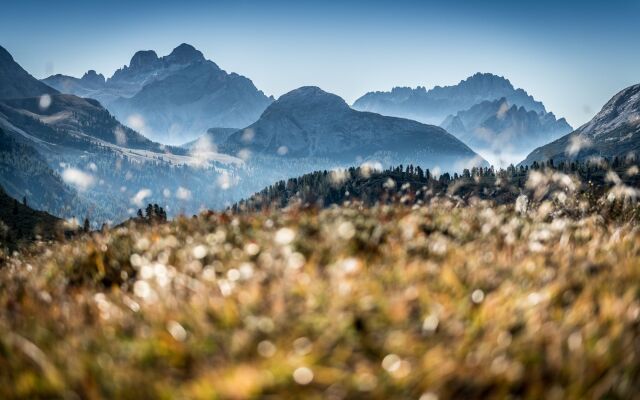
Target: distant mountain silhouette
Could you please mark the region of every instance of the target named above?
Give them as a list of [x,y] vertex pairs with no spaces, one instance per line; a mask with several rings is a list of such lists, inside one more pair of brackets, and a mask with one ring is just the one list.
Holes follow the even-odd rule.
[[225,72],[213,62],[205,59],[203,54],[191,45],[181,44],[168,55],[160,58],[153,50],[137,51],[129,63],[116,71],[113,76],[103,82],[99,75],[95,76],[91,71],[81,79],[59,75],[52,76],[42,81],[64,92],[97,99],[120,120],[133,125],[145,135],[161,142],[178,144],[198,137],[212,126],[223,127],[245,126],[254,122],[273,100],[257,89],[249,79],[238,74]]
[[524,90],[514,88],[508,79],[488,73],[478,73],[455,85],[442,87],[437,86],[429,90],[423,87],[418,87],[414,89],[406,87],[395,87],[389,92],[370,92],[361,97],[354,102],[353,108],[357,110],[374,112],[386,115],[407,118],[430,124],[441,124],[447,116],[469,108],[483,101],[504,98],[511,104],[523,107],[527,110],[542,113],[546,112],[544,105],[537,101]]
[[101,74],[97,74],[94,70],[90,70],[80,79],[59,74],[51,76],[42,81],[46,83],[46,84],[59,89],[63,93],[67,93],[76,95],[80,97],[94,98],[98,98],[100,91],[105,87],[105,77]]
[[498,100],[490,101],[484,101],[454,115],[448,116],[441,126],[474,149],[480,149],[524,152],[551,141],[573,130],[564,118],[557,119],[553,113],[539,113],[527,110],[523,107],[510,104],[508,100],[504,97]]
[[377,154],[391,154],[392,160],[410,160],[425,167],[437,166],[450,168],[457,164],[474,161],[481,165],[484,161],[464,144],[441,128],[405,119],[383,116],[378,114],[353,110],[339,97],[315,87],[301,87],[282,96],[267,108],[258,121],[248,127],[233,134],[220,148],[232,154],[246,149],[257,154],[292,158],[319,157],[350,162],[375,158]]
[[554,162],[564,160],[584,160],[601,157],[607,158],[632,156],[636,157],[640,156],[640,84],[636,84],[621,91],[608,101],[597,115],[590,121],[573,132],[536,149],[530,153],[522,163],[527,165],[535,161],[545,161],[553,158]]

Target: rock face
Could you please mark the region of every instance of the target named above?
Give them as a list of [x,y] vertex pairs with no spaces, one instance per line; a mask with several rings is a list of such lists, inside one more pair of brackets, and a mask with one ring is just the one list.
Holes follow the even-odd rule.
[[59,93],[55,89],[39,81],[22,68],[18,63],[16,63],[10,53],[0,46],[0,99],[5,99],[31,97],[40,96],[44,94],[52,95]]
[[536,147],[549,142],[573,130],[564,118],[557,119],[553,113],[538,112],[527,110],[523,107],[510,104],[505,97],[494,101],[484,101],[454,115],[448,116],[441,126],[474,149],[527,152]]
[[206,61],[203,53],[196,49],[192,46],[188,44],[183,43],[174,49],[168,56],[164,57],[164,62],[168,64],[176,64],[181,65],[190,64],[194,62]]
[[140,115],[144,120],[145,128],[141,131],[166,143],[180,143],[198,136],[212,126],[229,127],[245,126],[255,121],[271,102],[262,92],[258,91],[250,80],[237,74],[228,74],[209,60],[190,64],[179,72],[145,85],[137,94],[130,98],[121,98],[113,102],[110,107],[116,115],[126,121],[133,115]]
[[526,165],[551,159],[555,161],[570,160],[582,160],[601,157],[608,158],[634,156],[640,155],[640,84],[636,84],[621,91],[605,104],[601,111],[590,121],[573,132],[537,149],[530,153],[522,163]]
[[47,78],[43,81],[63,92],[97,99],[119,119],[130,124],[147,136],[161,142],[175,144],[182,143],[200,136],[213,126],[228,128],[248,125],[257,120],[260,115],[273,100],[257,89],[249,79],[234,73],[228,73],[218,67],[214,62],[206,60],[203,54],[191,45],[181,44],[168,55],[159,58],[154,50],[137,51],[128,65],[123,66],[104,82],[90,70],[82,79],[59,75]]
[[452,169],[467,162],[475,162],[479,165],[485,162],[464,144],[441,128],[409,120],[353,110],[339,97],[315,87],[301,87],[282,96],[268,107],[257,122],[231,135],[221,149],[232,154],[247,150],[255,154],[291,158],[320,157],[352,163],[375,158],[381,154],[391,155],[391,162],[410,162],[424,166]]
[[101,74],[97,74],[95,70],[89,70],[88,72],[84,74],[81,80],[84,83],[88,86],[92,86],[98,88],[104,86],[106,82],[105,77]]
[[447,116],[468,109],[474,105],[487,100],[493,101],[502,98],[506,98],[510,104],[521,106],[530,111],[541,113],[546,112],[543,104],[535,99],[522,89],[516,89],[506,78],[487,73],[478,73],[455,85],[442,87],[437,86],[429,90],[423,87],[412,88],[404,87],[393,88],[391,92],[369,92],[354,102],[353,108],[362,111],[369,111],[391,116],[404,117],[431,124],[441,124]]
[[121,78],[126,75],[129,71],[133,72],[148,71],[160,67],[161,61],[154,50],[147,50],[145,51],[139,51],[135,53],[130,62],[129,67],[125,66],[114,73],[113,78],[116,79]]

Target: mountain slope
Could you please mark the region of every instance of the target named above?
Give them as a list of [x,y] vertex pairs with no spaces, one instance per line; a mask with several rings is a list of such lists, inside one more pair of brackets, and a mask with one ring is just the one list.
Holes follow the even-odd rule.
[[[62,144],[66,145],[92,142],[96,140],[132,148],[164,152],[165,148],[159,144],[153,142],[136,132],[122,125],[97,101],[59,93],[54,89],[37,80],[25,71],[4,48],[0,47],[0,126],[9,131],[13,130],[18,131],[26,138],[50,144]],[[104,77],[90,70],[79,82],[86,86],[98,87],[104,83]],[[44,94],[49,96],[43,99]]]
[[77,197],[75,192],[65,184],[60,177],[48,164],[45,158],[24,140],[17,138],[0,128],[0,184],[8,194],[14,198],[21,199],[26,196],[28,203],[39,209],[45,209],[57,215],[65,215],[68,207],[73,204],[77,205],[81,202]]
[[441,126],[474,149],[487,149],[499,151],[514,151],[525,152],[559,137],[572,131],[571,127],[564,118],[558,120],[553,113],[537,113],[515,105],[511,105],[505,97],[494,101],[484,101],[454,115],[447,117]]
[[391,154],[394,160],[412,160],[425,166],[453,167],[457,163],[462,163],[476,159],[480,162],[481,158],[464,144],[441,128],[422,124],[414,121],[353,110],[340,97],[323,91],[316,87],[302,87],[284,95],[266,109],[258,121],[245,129],[234,133],[220,149],[234,154],[244,149],[261,155],[280,156],[287,158],[322,157],[338,161],[353,162],[374,158],[381,153]]
[[10,53],[0,46],[0,99],[5,99],[40,96],[44,94],[54,95],[58,93],[58,91],[47,85],[39,81],[22,68],[18,63],[16,63]]
[[[232,194],[219,191],[216,182],[222,172],[227,173],[243,160],[219,154],[212,150],[200,151],[194,156],[190,150],[161,145],[122,125],[98,101],[65,94],[52,94],[47,96],[0,100],[0,172],[0,183],[12,197],[21,198],[26,195],[30,204],[61,217],[89,217],[95,228],[103,222],[120,222],[136,211],[134,207],[146,199],[161,206],[173,215],[183,211],[192,213],[205,206],[218,207],[233,200]],[[88,74],[83,80],[92,80],[99,86],[102,80],[98,75]],[[27,75],[24,80],[34,79]]]
[[212,126],[229,127],[245,126],[257,120],[262,112],[271,102],[268,98],[258,91],[250,80],[237,74],[228,74],[209,61],[202,61],[191,65],[176,73],[162,80],[155,81],[147,85],[130,99],[120,98],[110,105],[115,114],[127,119],[135,114],[139,114],[145,121],[145,128],[152,137],[159,137],[165,143],[180,143],[187,139],[195,138]]
[[527,165],[537,161],[543,161],[551,159],[555,161],[566,160],[582,160],[594,157],[625,157],[632,154],[636,156],[640,155],[640,84],[636,84],[621,91],[605,104],[601,111],[589,122],[570,134],[566,135],[555,141],[540,147],[531,152],[522,163]]
[[508,79],[488,73],[478,73],[455,85],[442,87],[437,86],[427,91],[423,86],[415,88],[399,87],[394,88],[389,92],[370,92],[361,97],[354,102],[353,108],[362,111],[369,111],[387,115],[407,118],[430,124],[441,124],[448,115],[455,114],[459,111],[468,109],[472,106],[486,100],[496,100],[504,97],[512,104],[524,107],[528,110],[538,112],[546,112],[543,104],[537,101],[524,90],[514,88]]
[[[51,103],[46,107],[42,107],[38,98],[29,98],[6,100],[0,103],[0,112],[10,119],[14,125],[20,126],[31,135],[52,144],[58,144],[84,148],[93,145],[98,141],[135,149],[142,149],[162,153],[168,150],[166,146],[153,142],[135,131],[121,124],[105,109],[95,100],[82,98],[72,95],[54,95],[49,98]],[[180,149],[172,149],[182,153]]]
[[260,115],[273,100],[256,88],[248,78],[234,73],[228,73],[221,69],[213,62],[205,59],[204,55],[191,45],[181,44],[168,55],[160,58],[153,50],[139,51],[132,57],[129,66],[125,65],[104,82],[92,75],[80,79],[61,76],[51,76],[44,81],[64,92],[97,99],[107,107],[119,120],[136,124],[135,128],[147,136],[165,143],[179,144],[197,138],[212,126],[227,127],[245,126],[257,120]]
[[[0,126],[8,134],[0,138],[0,147],[12,140],[31,149],[29,157],[25,151],[13,152],[14,156],[8,158],[2,178],[17,182],[2,183],[11,194],[19,198],[24,193],[31,193],[39,199],[39,208],[59,216],[83,218],[88,215],[94,223],[123,220],[136,210],[130,209],[140,201],[137,196],[149,197],[173,214],[181,210],[195,212],[205,204],[219,205],[229,201],[226,193],[220,193],[215,183],[220,172],[230,163],[243,161],[213,151],[201,152],[194,157],[188,149],[170,147],[153,142],[121,124],[94,100],[82,99],[72,95],[53,95],[49,109],[43,110],[36,106],[37,98],[0,101]],[[40,179],[31,167],[36,156],[48,167],[41,175],[48,176],[54,171],[56,176],[61,176],[77,195],[77,199],[67,196],[56,197],[61,192],[59,179]],[[16,158],[15,153],[24,155]]]

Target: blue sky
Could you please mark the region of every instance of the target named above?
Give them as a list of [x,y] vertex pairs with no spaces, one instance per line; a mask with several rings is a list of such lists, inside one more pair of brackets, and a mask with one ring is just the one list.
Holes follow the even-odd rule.
[[574,127],[586,122],[616,91],[640,81],[640,0],[614,0],[606,2],[496,1],[339,1],[192,1],[64,1],[58,2],[23,0],[5,4],[0,19],[0,44],[9,50],[17,61],[35,76],[41,78],[53,73],[81,76],[89,68],[108,75],[128,62],[137,49],[154,49],[162,56],[183,41],[192,44],[224,69],[245,75],[267,94],[277,96],[302,85],[316,85],[342,96],[350,103],[369,90],[388,90],[394,86],[427,86],[454,84],[475,72],[492,72],[509,78],[515,86],[524,88],[558,115],[565,116]]

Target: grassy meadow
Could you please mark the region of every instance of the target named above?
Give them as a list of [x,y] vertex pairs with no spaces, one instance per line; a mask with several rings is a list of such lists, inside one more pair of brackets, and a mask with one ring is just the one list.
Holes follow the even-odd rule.
[[[640,390],[640,241],[635,204],[621,188],[591,203],[572,195],[572,180],[562,178],[563,189],[539,199],[519,197],[514,204],[499,205],[481,200],[461,202],[446,195],[415,203],[364,206],[356,201],[324,209],[291,207],[282,211],[203,213],[196,218],[183,217],[165,224],[131,224],[57,243],[41,243],[14,254],[4,254],[0,271],[0,398],[241,399],[439,399],[460,398],[531,399],[634,398]],[[552,178],[537,177],[533,185],[547,185]]]

